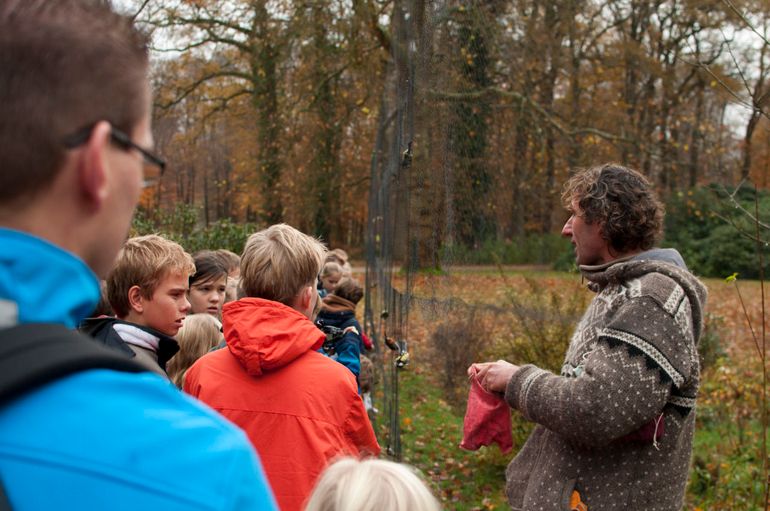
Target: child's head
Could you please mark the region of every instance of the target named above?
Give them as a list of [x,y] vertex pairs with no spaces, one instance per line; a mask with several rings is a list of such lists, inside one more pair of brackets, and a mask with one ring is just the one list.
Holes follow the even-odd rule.
[[237,278],[240,274],[240,257],[232,251],[225,249],[219,249],[215,252],[221,259],[227,271],[229,277],[233,277]]
[[222,307],[224,303],[228,276],[226,268],[220,255],[213,251],[201,251],[194,254],[195,272],[189,279],[189,293],[188,297],[191,304],[191,314],[205,313],[221,319]]
[[355,305],[360,301],[363,296],[363,289],[357,281],[351,278],[345,278],[341,279],[334,290],[333,294],[351,302]]
[[193,314],[186,318],[182,327],[175,336],[180,348],[179,352],[167,362],[167,372],[170,378],[178,387],[182,387],[185,372],[195,361],[221,342],[224,338],[221,329],[221,325],[216,318],[208,314]]
[[238,290],[240,283],[240,277],[230,277],[230,275],[227,279],[227,283],[224,304],[238,299]]
[[326,258],[326,261],[332,261],[336,262],[341,265],[343,265],[348,262],[348,254],[344,250],[339,248],[336,248],[328,251]]
[[191,306],[187,300],[188,278],[195,270],[194,262],[181,246],[156,234],[128,239],[119,254],[114,267],[107,278],[107,294],[110,304],[118,318],[155,329],[166,335],[175,336]]
[[330,293],[334,291],[339,282],[342,278],[342,269],[339,263],[331,261],[327,261],[323,266],[320,276],[321,284],[326,291]]
[[342,458],[326,468],[315,488],[305,509],[311,511],[439,511],[441,506],[417,474],[409,466],[389,461],[371,458],[361,461],[352,458]]
[[318,240],[303,233],[286,224],[277,224],[251,235],[247,241],[241,260],[241,275],[240,288],[243,296],[261,298],[279,302],[298,310],[310,318],[315,307],[317,296],[315,284],[325,253],[325,248]]

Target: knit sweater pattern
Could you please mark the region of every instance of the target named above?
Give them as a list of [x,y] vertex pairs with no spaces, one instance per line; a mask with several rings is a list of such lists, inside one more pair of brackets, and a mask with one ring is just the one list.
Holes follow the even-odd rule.
[[[505,397],[510,406],[538,425],[506,471],[506,491],[512,510],[566,510],[573,490],[577,490],[590,511],[619,510],[672,511],[682,507],[691,454],[699,376],[698,342],[702,330],[706,288],[687,270],[656,260],[626,260],[595,267],[580,267],[591,288],[597,292],[573,334],[560,375],[529,365],[521,366],[507,385]],[[655,426],[653,434],[639,434],[651,426]]]

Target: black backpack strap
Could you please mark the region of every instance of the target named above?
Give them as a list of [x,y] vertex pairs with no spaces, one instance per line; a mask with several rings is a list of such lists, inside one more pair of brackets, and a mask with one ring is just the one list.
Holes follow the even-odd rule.
[[12,508],[3,486],[2,481],[0,481],[0,511],[12,511]]
[[51,324],[24,324],[0,330],[0,406],[21,395],[34,389],[74,373],[90,369],[103,368],[117,371],[138,373],[148,370],[120,353],[100,345],[85,335],[72,331],[61,325]]

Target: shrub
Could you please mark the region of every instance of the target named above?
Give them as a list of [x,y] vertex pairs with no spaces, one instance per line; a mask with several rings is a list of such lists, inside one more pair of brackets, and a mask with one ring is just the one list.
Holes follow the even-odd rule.
[[511,324],[511,331],[499,339],[493,350],[493,356],[519,363],[531,363],[559,374],[574,327],[587,306],[589,295],[575,283],[575,289],[570,291],[561,286],[551,287],[541,279],[524,277],[525,286],[507,285],[505,293],[505,303],[511,310],[514,320]]
[[705,317],[704,328],[698,346],[700,358],[701,370],[703,371],[714,366],[718,361],[727,355],[722,343],[722,331],[724,327],[724,318],[715,314],[706,312]]
[[440,261],[444,264],[504,264],[508,265],[539,264],[551,265],[565,254],[572,254],[570,242],[556,233],[547,233],[545,234],[529,234],[517,239],[504,241],[500,240],[488,240],[477,247],[468,247],[458,244],[446,244],[441,248]]
[[[664,245],[678,248],[691,270],[700,275],[710,277],[724,277],[736,272],[745,278],[757,278],[759,274],[759,264],[757,256],[757,243],[752,239],[756,234],[756,224],[749,215],[755,215],[754,188],[744,187],[736,192],[733,201],[724,190],[714,186],[696,188],[672,195],[667,202],[666,237]],[[758,199],[760,221],[770,216],[770,194],[760,190]],[[765,271],[769,269],[768,262],[767,244],[763,243]],[[761,227],[760,236],[768,238],[767,228]]]
[[259,229],[258,225],[251,223],[236,223],[229,219],[220,219],[205,227],[198,224],[199,209],[194,206],[186,204],[176,204],[173,210],[154,214],[142,209],[138,209],[133,221],[131,232],[133,236],[154,233],[158,233],[179,243],[190,253],[205,249],[228,249],[240,255],[249,235],[255,232]]
[[449,311],[449,319],[439,323],[431,337],[431,357],[433,364],[439,368],[438,372],[446,400],[455,407],[461,408],[464,404],[467,397],[467,378],[466,371],[469,366],[480,359],[481,349],[486,344],[485,329],[480,325],[481,315],[477,308],[472,306],[466,309],[462,309],[457,306]]

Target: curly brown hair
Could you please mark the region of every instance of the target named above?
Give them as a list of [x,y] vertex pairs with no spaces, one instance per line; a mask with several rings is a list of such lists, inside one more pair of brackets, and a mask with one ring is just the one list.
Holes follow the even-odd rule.
[[662,235],[664,213],[664,207],[657,197],[651,183],[639,172],[614,163],[610,163],[586,169],[577,173],[566,182],[561,198],[565,208],[572,210],[575,201],[586,222],[590,224],[597,222],[602,223],[601,232],[603,238],[609,242],[612,249],[621,254],[637,250],[647,250],[653,247]]

